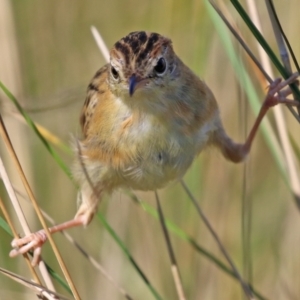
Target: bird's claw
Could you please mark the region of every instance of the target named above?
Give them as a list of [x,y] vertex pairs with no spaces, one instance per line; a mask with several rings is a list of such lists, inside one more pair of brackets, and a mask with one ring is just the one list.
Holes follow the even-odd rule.
[[9,253],[10,257],[15,257],[18,255],[26,253],[31,250],[33,249],[33,254],[32,265],[35,266],[39,263],[41,254],[42,245],[46,242],[47,238],[46,234],[44,230],[39,231],[31,234],[22,238],[15,238],[12,242],[11,244],[14,249]]
[[280,103],[293,105],[294,106],[299,106],[299,102],[287,99],[287,96],[291,94],[292,92],[289,88],[284,90],[282,90],[288,86],[288,85],[297,81],[298,73],[294,73],[296,74],[291,75],[288,79],[284,81],[280,78],[275,79],[270,85],[268,91],[268,93],[265,100],[264,105],[269,108],[274,106]]

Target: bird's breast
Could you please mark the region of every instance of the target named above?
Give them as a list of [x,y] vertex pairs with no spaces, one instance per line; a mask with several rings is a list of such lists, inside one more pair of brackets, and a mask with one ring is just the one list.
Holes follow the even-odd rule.
[[[110,106],[106,113],[104,105],[102,108],[102,114],[97,116],[97,130],[95,130],[86,143],[86,155],[90,160],[97,161],[99,166],[99,171],[104,165],[108,178],[117,178],[116,182],[120,185],[124,185],[139,190],[152,190],[160,188],[164,186],[169,182],[183,176],[195,157],[204,147],[209,139],[210,134],[214,126],[212,117],[212,122],[205,122],[205,124],[191,130],[187,130],[188,127],[177,119],[171,119],[167,117],[158,116],[137,110],[130,109],[123,104],[122,101],[117,99],[114,106]],[[106,176],[100,172],[99,180]]]
[[207,143],[212,128],[211,124],[207,123],[192,134],[187,134],[184,130],[180,131],[177,126],[170,124],[165,124],[158,119],[152,116],[143,115],[137,116],[131,115],[120,124],[119,129],[119,136],[118,147],[122,153],[126,153],[125,157],[128,157],[128,161],[118,168],[119,175],[123,178],[126,185],[138,190],[151,190],[163,187],[169,182],[181,177],[186,171],[196,156],[203,148]]

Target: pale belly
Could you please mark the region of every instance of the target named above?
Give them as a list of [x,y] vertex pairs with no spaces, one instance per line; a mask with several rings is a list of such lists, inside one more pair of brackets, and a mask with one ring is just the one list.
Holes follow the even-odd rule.
[[[119,137],[118,142],[114,147],[119,150],[120,157],[128,157],[125,163],[121,162],[116,164],[101,160],[90,159],[89,157],[84,157],[84,163],[89,175],[95,186],[104,186],[106,190],[111,191],[119,187],[126,187],[138,190],[154,190],[159,189],[165,186],[170,182],[181,178],[190,166],[195,158],[207,144],[211,134],[215,129],[215,122],[213,118],[212,121],[207,123],[192,134],[188,135],[182,134],[172,128],[167,129],[162,126],[153,126],[153,123],[148,123],[144,121],[135,128],[131,127],[130,131],[122,133]],[[76,163],[74,174],[81,184],[86,182],[86,178],[82,173],[80,164]]]
[[144,142],[138,151],[139,153],[138,158],[122,168],[117,170],[118,176],[120,176],[122,184],[133,189],[140,190],[153,190],[161,188],[165,186],[170,182],[181,178],[190,166],[195,158],[202,150],[206,146],[214,126],[208,125],[200,129],[194,134],[190,136],[183,135],[178,135],[178,133],[168,132],[157,139],[149,137],[149,139],[145,138]]
[[118,175],[121,179],[122,185],[138,190],[155,190],[164,187],[168,183],[181,177],[186,171],[192,163],[196,153],[186,153],[182,152],[175,155],[170,155],[169,153],[162,151],[156,151],[145,157],[141,156],[139,160],[121,169],[117,170]]

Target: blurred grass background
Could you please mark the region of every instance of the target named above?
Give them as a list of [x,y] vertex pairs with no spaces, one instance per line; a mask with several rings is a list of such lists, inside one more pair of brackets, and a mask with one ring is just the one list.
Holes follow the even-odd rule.
[[[247,107],[247,101],[241,92],[223,46],[210,19],[203,1],[170,0],[166,1],[109,0],[101,1],[18,1],[0,0],[0,80],[13,92],[35,121],[47,128],[66,143],[70,143],[73,136],[80,136],[78,117],[85,98],[85,90],[92,76],[105,62],[90,33],[90,25],[96,26],[109,47],[131,31],[144,30],[159,32],[171,38],[176,52],[189,67],[205,80],[214,92],[219,104],[222,118],[226,129],[235,140],[243,141],[255,117]],[[235,165],[226,161],[215,149],[209,149],[202,153],[185,176],[186,180],[236,264],[242,271],[241,216],[241,203],[243,195],[252,203],[252,225],[251,248],[253,261],[252,276],[254,287],[269,299],[300,299],[299,215],[289,190],[279,172],[262,137],[258,135],[246,164]],[[120,191],[101,203],[100,210],[125,243],[148,277],[164,299],[177,299],[169,266],[169,260],[159,223],[137,206]],[[13,115],[14,109],[0,93],[0,108],[18,155],[41,207],[59,222],[72,218],[76,211],[76,188],[56,164],[30,129]],[[186,243],[172,235],[173,243],[188,299],[243,299],[242,292],[238,283],[220,270],[211,262],[197,253]],[[86,229],[82,228],[71,230],[71,234],[82,244],[135,299],[154,299],[146,286],[97,219]],[[124,299],[102,275],[97,273],[74,248],[57,233],[55,238],[77,287],[82,299]],[[224,261],[217,247],[179,185],[174,184],[160,192],[165,216],[195,238],[204,247]],[[299,4],[297,0],[286,1],[274,1],[284,29],[297,56],[300,49],[299,35],[300,21],[298,16]],[[11,238],[0,228],[0,266],[24,275],[29,275],[22,259],[10,259],[8,255]],[[0,299],[32,299],[32,294],[0,275]],[[266,39],[275,50],[275,43],[263,1],[257,1]],[[22,185],[14,171],[2,142],[0,142],[0,154],[10,172],[12,182],[22,191]],[[38,230],[40,226],[30,206],[24,202],[24,208],[27,214],[32,230]],[[298,125],[291,115],[287,114],[288,129],[299,143]],[[254,45],[253,39],[237,15],[233,13],[249,45]],[[45,260],[58,270],[48,244],[43,251]],[[140,197],[151,205],[155,205],[153,193],[137,193]],[[60,152],[69,166],[73,156]],[[263,100],[265,91],[261,91],[257,82],[253,79]],[[7,197],[1,182],[0,187],[1,197]],[[233,8],[228,1],[224,1],[231,12]]]

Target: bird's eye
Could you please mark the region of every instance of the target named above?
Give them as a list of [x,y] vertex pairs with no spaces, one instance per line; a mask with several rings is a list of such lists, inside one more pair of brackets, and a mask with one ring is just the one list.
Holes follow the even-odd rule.
[[161,75],[165,72],[167,64],[166,63],[165,59],[162,56],[158,61],[155,67],[154,68],[155,72],[159,75]]
[[113,77],[113,78],[117,80],[119,78],[119,74],[116,69],[112,66],[111,67],[111,73]]

